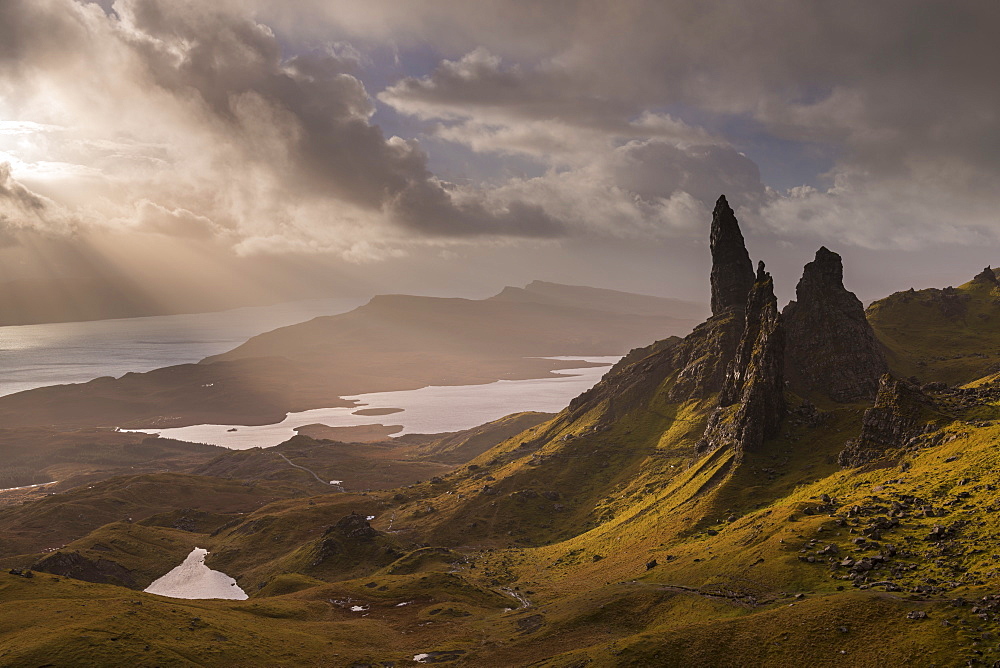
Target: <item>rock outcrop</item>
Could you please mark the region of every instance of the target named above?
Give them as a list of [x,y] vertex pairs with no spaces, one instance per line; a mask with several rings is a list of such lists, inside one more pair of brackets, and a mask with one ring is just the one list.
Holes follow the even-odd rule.
[[732,446],[744,451],[758,449],[765,439],[775,435],[786,412],[784,393],[784,376],[785,334],[777,307],[772,278],[761,261],[747,302],[744,329],[735,356],[728,366],[717,409],[711,415],[699,449],[706,450]]
[[974,283],[997,287],[999,284],[995,272],[991,267],[987,266],[983,271],[976,275],[973,279]]
[[714,210],[711,228],[710,244],[712,257],[711,282],[711,309],[714,316],[732,308],[742,308],[746,305],[747,296],[754,282],[753,266],[745,246],[744,239],[733,211],[724,196],[719,197]]
[[75,551],[70,552],[58,551],[46,556],[34,563],[31,568],[36,571],[54,574],[94,583],[111,584],[132,588],[139,588],[133,573],[116,562],[101,558],[91,559]]
[[879,387],[879,378],[889,370],[880,345],[867,319],[861,301],[843,286],[842,257],[822,246],[817,252],[814,260],[806,265],[796,289],[796,300],[786,306],[782,314],[788,338],[786,353],[786,371],[792,389],[807,396],[822,395],[839,403],[874,399]]
[[615,420],[632,404],[646,400],[671,374],[676,376],[667,392],[668,400],[678,402],[711,398],[722,390],[727,369],[737,350],[745,324],[744,312],[754,279],[752,266],[737,219],[724,196],[720,196],[715,208],[711,228],[711,246],[713,262],[711,277],[713,315],[682,339],[663,340],[646,347],[633,350],[611,369],[599,383],[573,400],[569,406],[571,419],[581,415],[600,403],[608,404],[606,419]]
[[673,348],[671,359],[672,368],[677,369],[677,376],[669,392],[669,400],[678,402],[693,399],[704,399],[722,391],[728,366],[737,351],[745,321],[742,309],[733,309],[729,312],[715,316],[698,326],[692,333]]
[[865,412],[860,435],[846,443],[838,458],[839,463],[845,467],[858,467],[880,458],[890,452],[903,447],[910,439],[924,431],[932,415],[932,402],[916,385],[904,380],[898,380],[886,373],[881,378],[874,406]]

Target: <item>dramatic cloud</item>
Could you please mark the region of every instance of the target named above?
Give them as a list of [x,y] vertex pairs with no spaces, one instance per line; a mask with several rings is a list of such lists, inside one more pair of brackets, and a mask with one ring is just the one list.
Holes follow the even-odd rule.
[[[254,238],[284,237],[284,250],[331,250],[357,257],[357,243],[371,249],[371,241],[411,240],[415,237],[548,236],[563,234],[561,224],[534,206],[513,200],[488,208],[479,202],[454,202],[448,186],[429,173],[426,156],[415,141],[386,136],[371,121],[374,105],[357,73],[359,55],[345,45],[328,44],[287,58],[271,28],[225,5],[151,0],[117,1],[108,15],[96,5],[82,5],[68,0],[4,3],[0,58],[5,100],[4,116],[35,123],[12,125],[8,135],[19,139],[1,146],[21,167],[20,202],[27,203],[31,184],[40,189],[56,175],[41,173],[41,164],[60,165],[59,177],[68,192],[86,186],[108,196],[77,211],[80,220],[103,226],[116,221],[137,231],[218,237],[223,231],[241,250],[261,246]],[[58,129],[30,131],[42,122]],[[45,218],[44,206],[37,204],[36,217]]]
[[[100,247],[127,246],[131,258],[165,247],[198,248],[222,266],[228,258],[322,256],[342,265],[384,260],[402,276],[405,256],[417,264],[474,256],[503,282],[528,261],[543,269],[559,247],[609,252],[618,268],[630,266],[624,244],[657,248],[666,262],[684,263],[693,245],[703,243],[705,221],[719,192],[737,206],[751,242],[785,240],[791,257],[825,243],[862,254],[872,248],[915,253],[942,243],[983,251],[999,243],[1000,88],[991,85],[1000,47],[990,30],[1000,22],[1000,5],[969,0],[806,3],[790,0],[707,3],[697,0],[554,0],[543,2],[432,0],[321,1],[195,0],[8,0],[0,4],[0,166],[0,245],[40,246],[62,236]],[[962,272],[955,254],[936,254]],[[594,263],[580,260],[584,275]]]

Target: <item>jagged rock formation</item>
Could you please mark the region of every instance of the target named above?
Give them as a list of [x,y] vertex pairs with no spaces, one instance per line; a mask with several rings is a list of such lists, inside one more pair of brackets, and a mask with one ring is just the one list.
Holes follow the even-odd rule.
[[684,401],[692,399],[704,399],[722,390],[728,366],[735,355],[739,344],[745,321],[742,309],[734,309],[728,313],[713,317],[697,327],[692,333],[673,349],[672,364],[678,371],[675,381],[668,394],[670,401]]
[[711,273],[711,309],[714,316],[732,308],[742,308],[746,305],[747,296],[754,282],[753,266],[745,246],[744,239],[733,211],[724,196],[719,197],[714,210],[711,228],[710,244],[713,263]]
[[630,407],[648,400],[658,387],[673,374],[675,379],[667,390],[667,399],[677,402],[706,399],[721,391],[727,366],[735,354],[744,322],[742,310],[734,309],[726,313],[712,317],[698,326],[684,339],[671,338],[657,342],[647,347],[634,349],[614,366],[599,383],[570,402],[568,420],[572,421],[602,402],[607,404],[604,421],[619,419]]
[[846,443],[838,458],[839,463],[846,467],[857,467],[880,458],[889,452],[903,447],[910,439],[923,431],[930,417],[929,413],[932,409],[932,402],[916,385],[904,380],[898,380],[886,373],[881,378],[874,406],[865,412],[860,435]]
[[839,402],[848,402],[874,398],[878,390],[880,377],[889,370],[880,345],[867,319],[861,301],[843,286],[842,257],[822,246],[817,252],[814,260],[806,265],[796,289],[797,300],[789,303],[782,314],[788,337],[786,353],[786,369],[792,390],[808,395],[815,393]]
[[999,285],[995,272],[991,267],[987,266],[983,271],[978,274],[972,279],[974,283],[987,285],[995,287]]
[[711,247],[713,262],[711,277],[713,315],[681,340],[673,339],[658,342],[650,346],[633,350],[613,367],[600,383],[572,401],[569,406],[572,416],[577,416],[599,402],[606,401],[610,404],[608,419],[615,418],[615,404],[624,406],[650,393],[671,374],[677,374],[668,392],[669,401],[680,401],[705,399],[721,391],[728,365],[735,355],[744,327],[744,311],[751,288],[754,284],[754,272],[737,220],[724,195],[720,197],[714,210],[711,231]]
[[725,380],[719,399],[719,406],[711,416],[699,449],[714,449],[732,445],[742,451],[757,449],[767,437],[775,436],[786,411],[784,392],[784,374],[785,334],[777,308],[772,279],[761,261],[747,302],[744,330],[735,356],[728,366]]
[[713,315],[681,340],[671,339],[632,351],[609,371],[601,382],[572,401],[569,406],[571,420],[602,402],[609,404],[606,419],[611,420],[619,416],[620,409],[647,398],[663,382],[673,374],[673,381],[667,391],[667,399],[676,402],[707,399],[722,391],[728,369],[737,352],[746,324],[744,313],[755,278],[751,263],[738,222],[725,197],[721,195],[714,210],[711,231],[713,265],[711,274]]

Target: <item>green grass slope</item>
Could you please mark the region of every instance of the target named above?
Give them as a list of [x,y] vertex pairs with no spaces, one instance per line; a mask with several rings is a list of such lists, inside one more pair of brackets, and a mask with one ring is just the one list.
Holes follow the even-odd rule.
[[975,280],[954,288],[899,292],[871,304],[867,310],[868,319],[887,352],[887,359],[894,374],[901,377],[915,376],[923,382],[967,383],[997,369],[1000,358],[1000,289],[991,283]]
[[[790,412],[775,437],[746,452],[727,447],[707,452],[698,446],[715,397],[686,390],[715,373],[711,347],[672,341],[631,353],[601,384],[558,415],[511,436],[447,473],[383,492],[277,498],[220,526],[217,515],[158,514],[137,525],[108,523],[69,547],[87,557],[129,564],[136,580],[153,576],[150,554],[177,559],[192,541],[213,551],[206,563],[235,577],[252,597],[247,601],[169,601],[113,586],[4,574],[0,580],[0,664],[99,663],[113,650],[137,665],[416,665],[415,655],[434,662],[475,666],[790,666],[994,665],[1000,658],[1000,393],[975,349],[990,340],[989,313],[994,288],[973,283],[941,296],[883,299],[870,311],[897,373],[920,368],[923,381],[968,382],[968,389],[930,391],[935,420],[928,430],[860,468],[842,469],[836,461],[846,441],[859,435],[867,404],[828,404],[819,411],[789,393]],[[926,358],[948,327],[955,327],[959,357]],[[703,342],[715,342],[730,324],[717,318],[700,330]],[[97,600],[101,609],[83,622],[76,617]],[[27,619],[16,618],[11,604],[33,608]],[[689,363],[680,370],[673,362],[682,352]]]

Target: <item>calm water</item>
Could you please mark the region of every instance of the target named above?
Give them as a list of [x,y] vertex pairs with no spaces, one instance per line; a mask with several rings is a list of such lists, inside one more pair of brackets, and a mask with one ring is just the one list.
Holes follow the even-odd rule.
[[[236,449],[277,445],[295,435],[294,427],[318,423],[333,427],[377,424],[400,425],[405,428],[397,434],[450,432],[470,428],[516,412],[528,411],[557,412],[565,408],[569,401],[595,384],[620,357],[584,357],[569,356],[557,358],[601,363],[605,366],[560,370],[557,376],[538,379],[508,381],[502,380],[489,384],[461,386],[431,386],[415,390],[364,394],[348,397],[359,402],[356,407],[319,409],[289,414],[281,423],[259,426],[236,426],[232,432],[233,425],[202,425],[160,430],[135,430],[186,441],[205,443]],[[351,414],[361,406],[368,408],[398,408],[404,411],[383,416],[358,416]]]
[[261,307],[249,307],[219,312],[84,322],[0,327],[0,395],[56,384],[83,382],[102,376],[120,376],[127,372],[140,372],[171,365],[195,362],[205,357],[232,349],[254,335],[321,316],[346,312],[366,302],[360,298],[339,298],[291,302]]

